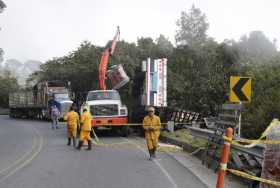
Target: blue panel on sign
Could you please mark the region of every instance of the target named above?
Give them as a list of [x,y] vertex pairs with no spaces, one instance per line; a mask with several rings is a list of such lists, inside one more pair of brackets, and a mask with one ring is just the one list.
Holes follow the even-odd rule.
[[153,106],[154,106],[154,92],[150,92],[150,105]]
[[156,92],[157,90],[158,75],[156,71],[155,73],[151,74],[151,83],[152,81],[151,86],[151,91],[152,91]]
[[151,61],[150,64],[150,72],[154,72],[155,71],[154,68],[154,61]]

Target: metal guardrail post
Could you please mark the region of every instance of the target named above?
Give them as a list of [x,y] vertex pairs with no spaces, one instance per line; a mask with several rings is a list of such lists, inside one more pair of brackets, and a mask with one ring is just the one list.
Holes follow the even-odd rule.
[[220,165],[220,168],[217,181],[216,188],[224,188],[224,181],[226,173],[228,160],[229,158],[230,148],[230,144],[231,146],[230,140],[232,140],[233,134],[233,129],[231,128],[227,128],[226,131],[226,136],[228,139],[229,140],[225,140],[222,153]]

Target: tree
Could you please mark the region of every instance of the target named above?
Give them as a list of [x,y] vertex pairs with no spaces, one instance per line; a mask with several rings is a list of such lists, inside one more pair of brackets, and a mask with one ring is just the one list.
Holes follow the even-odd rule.
[[278,118],[280,114],[280,107],[279,109],[280,103],[280,85],[279,81],[280,73],[280,55],[279,57],[274,58],[268,62],[264,65],[255,66],[251,65],[247,67],[247,75],[251,76],[253,80],[253,88],[252,94],[253,94],[251,103],[246,105],[244,109],[243,116],[243,135],[241,136],[255,138],[259,137],[269,124],[273,118]]
[[1,67],[1,63],[3,62],[3,56],[4,52],[0,47],[0,65]]
[[169,40],[169,39],[164,36],[165,35],[160,34],[160,35],[156,40],[156,46],[159,51],[158,53],[162,56],[160,57],[167,57],[171,55],[173,51],[173,47],[174,48],[172,44]]
[[[5,3],[1,0],[0,1],[0,14],[6,7]],[[2,62],[3,58],[3,53],[4,53],[2,49],[0,47],[0,64]],[[1,31],[1,26],[0,29]]]
[[235,44],[235,45],[238,50],[240,54],[240,61],[244,64],[262,64],[269,61],[272,57],[276,55],[277,51],[276,43],[269,40],[262,31],[251,31],[248,37],[245,35],[241,37],[240,41]]
[[50,60],[40,66],[40,70],[32,74],[28,81],[37,80],[35,81],[50,80],[56,80],[69,81],[71,82],[72,90],[77,93],[84,93],[90,90],[97,89],[98,87],[98,68],[99,62],[101,55],[102,49],[93,45],[87,41],[84,41],[78,48],[78,49],[72,52],[68,55]]
[[6,7],[5,3],[1,0],[0,1],[0,14]]
[[7,71],[6,70],[2,76],[0,76],[0,89],[1,87],[0,94],[0,106],[6,108],[8,107],[9,103],[9,94],[17,90],[18,90],[19,86],[17,82],[16,78],[12,77],[10,73]]
[[199,8],[197,8],[193,5],[189,13],[183,11],[180,18],[177,22],[177,25],[179,28],[176,33],[175,37],[177,45],[187,45],[191,47],[195,47],[203,45],[203,44],[207,39],[207,35],[206,33],[209,27],[205,14],[203,14]]

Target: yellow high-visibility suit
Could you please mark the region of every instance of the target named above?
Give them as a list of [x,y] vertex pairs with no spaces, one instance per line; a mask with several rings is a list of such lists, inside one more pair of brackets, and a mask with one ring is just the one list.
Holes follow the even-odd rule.
[[71,137],[76,137],[77,133],[77,127],[79,123],[79,117],[78,113],[75,112],[75,111],[71,111],[69,112],[64,116],[64,120],[67,121],[67,130],[69,139]]
[[80,139],[81,141],[88,140],[86,141],[90,140],[90,134],[92,126],[91,124],[92,118],[92,116],[90,112],[87,111],[82,114],[80,122],[82,123],[82,125],[80,135]]
[[159,117],[155,115],[151,116],[153,117],[147,116],[145,117],[143,121],[143,127],[145,131],[145,136],[147,144],[149,150],[154,150],[156,149],[158,144],[158,140],[160,135],[161,121]]

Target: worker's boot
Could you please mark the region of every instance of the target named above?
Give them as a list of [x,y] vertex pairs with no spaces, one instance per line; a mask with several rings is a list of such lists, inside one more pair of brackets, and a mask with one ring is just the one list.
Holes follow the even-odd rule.
[[76,145],[76,139],[77,138],[73,137],[73,146],[75,149]]
[[83,141],[79,141],[77,148],[79,150],[81,150],[82,144],[83,146]]
[[156,156],[156,149],[155,147],[152,151],[152,158],[154,158],[155,160]]
[[71,138],[68,138],[68,142],[67,145],[70,146],[71,144]]
[[149,160],[153,160],[152,150],[149,150],[149,156],[150,154]]
[[88,140],[88,146],[87,150],[91,150],[92,148],[92,141],[90,140]]

